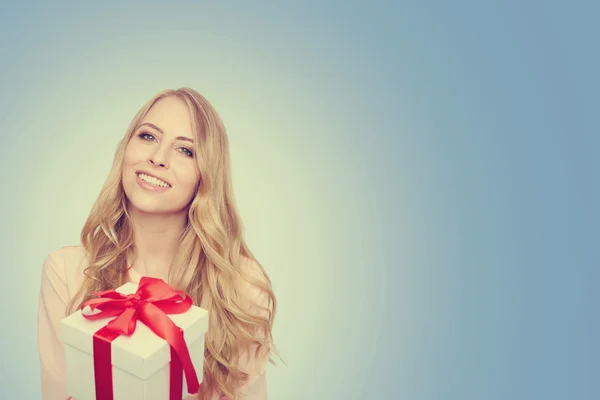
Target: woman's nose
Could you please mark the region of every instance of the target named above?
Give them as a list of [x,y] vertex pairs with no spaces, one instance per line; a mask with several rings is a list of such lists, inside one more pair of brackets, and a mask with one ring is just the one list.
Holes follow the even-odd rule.
[[158,160],[154,157],[149,160],[149,162],[153,165],[159,167],[167,168],[166,167],[166,163],[162,161]]
[[166,168],[168,167],[168,163],[167,156],[165,150],[158,148],[157,148],[155,152],[151,155],[149,159],[149,163],[157,167],[161,167]]

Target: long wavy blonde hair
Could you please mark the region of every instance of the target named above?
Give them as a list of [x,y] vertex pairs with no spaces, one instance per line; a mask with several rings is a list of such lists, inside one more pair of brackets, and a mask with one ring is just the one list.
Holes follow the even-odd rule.
[[[200,179],[195,196],[189,205],[187,223],[181,235],[179,248],[169,270],[169,283],[176,289],[183,290],[193,298],[194,304],[209,310],[209,328],[205,338],[204,380],[200,395],[215,390],[231,398],[237,398],[236,391],[248,378],[248,374],[242,371],[237,363],[244,348],[256,347],[256,354],[266,350],[275,352],[272,337],[272,329],[276,308],[276,301],[269,278],[249,249],[244,239],[243,227],[234,201],[227,134],[220,117],[210,103],[199,93],[189,88],[181,88],[176,90],[166,90],[157,94],[138,111],[117,148],[111,171],[81,232],[81,239],[88,261],[82,286],[67,307],[67,315],[81,308],[83,302],[93,297],[95,292],[117,288],[129,280],[127,254],[133,247],[133,225],[128,212],[129,203],[122,185],[122,165],[126,147],[139,124],[156,101],[167,96],[176,96],[187,104],[192,120],[196,159],[200,174]],[[260,313],[251,312],[247,302],[236,289],[241,279],[252,285],[268,298],[268,308],[260,308]],[[258,267],[261,279],[244,267],[243,257],[252,260]]]

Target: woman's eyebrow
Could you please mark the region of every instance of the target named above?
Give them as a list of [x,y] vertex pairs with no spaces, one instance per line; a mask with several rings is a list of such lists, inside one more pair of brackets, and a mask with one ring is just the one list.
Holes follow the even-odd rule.
[[162,134],[164,134],[164,131],[155,125],[151,123],[143,123],[138,126],[138,128],[139,128],[143,126],[148,126],[156,130]]
[[175,139],[178,140],[187,141],[191,143],[194,143],[193,139],[189,138],[190,137],[179,136]]
[[[155,125],[151,123],[143,123],[138,126],[138,129],[143,126],[148,126],[154,129],[162,134],[164,134],[164,132],[162,129]],[[195,142],[191,138],[183,136],[179,136],[175,138],[178,140],[187,141],[192,143]]]

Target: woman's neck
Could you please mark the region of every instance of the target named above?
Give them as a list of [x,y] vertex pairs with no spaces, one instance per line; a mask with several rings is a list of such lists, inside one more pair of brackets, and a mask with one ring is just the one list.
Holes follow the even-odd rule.
[[151,276],[166,279],[171,262],[175,255],[178,248],[181,235],[187,221],[187,213],[173,214],[150,214],[131,207],[129,213],[133,222],[134,240],[134,245],[128,257],[128,262],[140,275]]

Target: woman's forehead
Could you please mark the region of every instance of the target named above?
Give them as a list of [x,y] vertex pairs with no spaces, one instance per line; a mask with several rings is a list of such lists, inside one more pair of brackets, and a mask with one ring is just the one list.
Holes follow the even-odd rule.
[[152,106],[141,121],[139,125],[146,124],[150,124],[161,130],[163,134],[167,135],[192,137],[192,121],[188,106],[183,100],[171,96],[159,100]]

